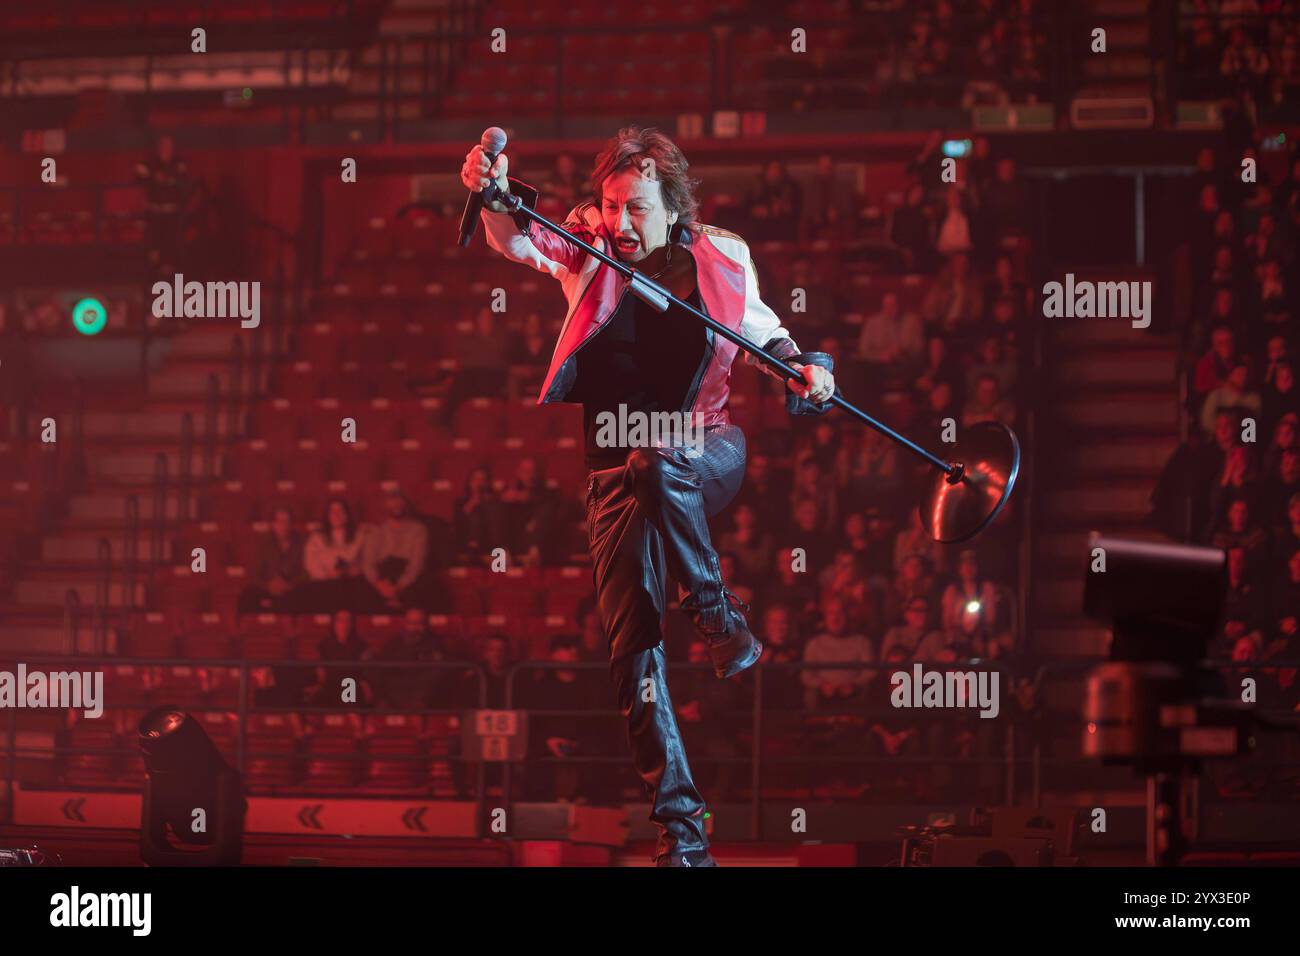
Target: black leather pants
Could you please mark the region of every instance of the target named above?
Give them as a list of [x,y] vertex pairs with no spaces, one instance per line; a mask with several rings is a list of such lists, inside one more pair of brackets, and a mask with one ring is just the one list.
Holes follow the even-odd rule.
[[653,796],[650,818],[660,829],[658,853],[707,848],[703,799],[694,784],[668,690],[662,632],[665,603],[665,567],[677,578],[683,599],[704,607],[723,603],[723,585],[717,553],[711,543],[706,518],[720,511],[736,494],[744,477],[745,439],[739,427],[727,425],[706,429],[700,455],[692,458],[684,449],[648,448],[630,451],[625,466],[590,473],[587,502],[590,552],[593,560],[597,608],[609,642],[612,677],[620,710],[626,719],[634,766]]

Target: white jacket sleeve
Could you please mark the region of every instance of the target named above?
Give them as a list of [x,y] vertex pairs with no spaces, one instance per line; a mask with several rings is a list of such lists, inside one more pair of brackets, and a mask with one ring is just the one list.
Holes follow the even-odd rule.
[[[489,247],[513,261],[525,264],[561,280],[578,267],[572,245],[536,241],[520,229],[509,214],[493,212],[485,209],[481,214]],[[551,233],[540,233],[535,238],[540,241]],[[580,249],[577,254],[585,256]]]
[[[480,214],[489,247],[513,261],[529,265],[562,281],[580,269],[587,253],[566,240],[534,223],[528,222],[521,226],[510,213],[496,213],[485,207]],[[574,232],[604,252],[604,241],[593,233],[600,217],[591,203],[581,203],[572,210],[561,225],[566,231]],[[523,184],[511,179],[512,191],[527,197],[526,204],[536,201],[537,191]]]
[[[787,329],[783,327],[778,316],[761,298],[757,278],[757,272],[747,246],[743,246],[746,281],[744,314],[740,328],[741,335],[762,348],[772,343],[768,351],[781,358],[787,358],[799,351]],[[757,360],[746,354],[746,362],[757,365]]]

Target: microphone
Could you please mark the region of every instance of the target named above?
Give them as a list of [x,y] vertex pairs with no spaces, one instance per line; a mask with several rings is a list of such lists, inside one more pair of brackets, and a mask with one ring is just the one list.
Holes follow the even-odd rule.
[[[474,234],[484,202],[484,191],[471,191],[467,199],[460,225],[459,246],[464,247],[468,246]],[[480,145],[490,164],[494,163],[499,154],[504,150],[507,140],[506,132],[498,127],[490,127],[482,134]]]

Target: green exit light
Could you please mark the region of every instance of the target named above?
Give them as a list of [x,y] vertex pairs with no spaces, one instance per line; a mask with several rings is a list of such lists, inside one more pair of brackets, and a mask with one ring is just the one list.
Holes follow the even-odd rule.
[[242,95],[245,100],[249,100],[253,97],[253,92],[251,88],[245,87],[242,91]]
[[81,333],[85,335],[97,335],[106,325],[106,312],[102,303],[94,298],[84,298],[76,303],[73,309],[72,315],[74,327]]

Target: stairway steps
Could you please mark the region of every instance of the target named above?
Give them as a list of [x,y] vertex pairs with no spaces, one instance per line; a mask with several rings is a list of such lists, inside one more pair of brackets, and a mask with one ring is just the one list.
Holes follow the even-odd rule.
[[1061,658],[1105,656],[1109,649],[1110,630],[1084,620],[1078,622],[1070,621],[1055,625],[1041,626],[1035,629],[1034,640],[1036,649],[1046,656]]
[[[1060,530],[1055,528],[1035,536],[1033,543],[1036,573],[1060,574],[1067,568],[1082,573],[1090,558],[1090,552],[1087,546],[1090,532],[1086,530]],[[1145,528],[1130,529],[1124,530],[1123,537],[1147,541],[1168,541],[1167,537],[1155,529]]]
[[1164,429],[1170,434],[1176,433],[1179,419],[1177,403],[1174,397],[1165,392],[1166,401],[1157,403],[1150,400],[1156,395],[1133,392],[1127,392],[1122,394],[1112,394],[1108,397],[1074,397],[1057,405],[1056,410],[1060,422],[1067,427],[1083,426],[1097,428],[1128,425]]
[[1144,486],[1129,488],[1117,488],[1103,485],[1081,487],[1068,495],[1053,495],[1044,502],[1045,512],[1053,518],[1060,516],[1076,520],[1095,519],[1100,524],[1103,519],[1117,512],[1128,514],[1145,513],[1149,508],[1150,489]]
[[[44,565],[57,564],[78,564],[97,563],[99,559],[99,541],[102,535],[92,532],[78,535],[70,533],[65,530],[56,536],[48,536],[41,542],[41,559]],[[118,534],[106,537],[110,547],[110,558],[115,564],[124,560],[126,543],[123,535]],[[147,557],[149,548],[146,529],[142,529],[137,558],[143,560]],[[163,540],[163,560],[171,560],[171,540]]]
[[[87,441],[117,440],[138,441],[169,441],[179,443],[183,432],[182,420],[186,412],[166,411],[140,411],[136,412],[87,412],[84,421],[84,434]],[[197,406],[189,411],[196,441],[205,434],[207,425],[205,409]],[[225,404],[223,403],[216,418],[216,430],[219,437],[226,434],[228,423]]]
[[228,395],[231,384],[231,371],[229,363],[204,360],[195,360],[169,365],[149,377],[148,397],[169,400],[179,399],[194,401],[206,398],[209,391],[209,377],[213,374],[217,375],[221,395]]
[[36,655],[53,655],[65,653],[66,629],[62,624],[52,625],[28,625],[0,624],[0,655],[15,655],[19,654]]
[[[88,471],[92,479],[114,478],[121,482],[144,485],[153,482],[157,466],[156,461],[159,453],[163,454],[166,461],[166,472],[169,483],[176,481],[179,475],[181,458],[179,447],[167,448],[151,448],[145,451],[110,454],[87,455]],[[201,474],[203,465],[202,450],[196,447],[190,456],[190,473],[193,481]]]
[[1065,617],[1082,617],[1083,580],[1081,576],[1076,579],[1055,578],[1037,581],[1033,605],[1035,612],[1039,614],[1043,613]]
[[1152,328],[1134,328],[1131,319],[1121,318],[1070,318],[1044,319],[1044,321],[1060,323],[1054,332],[1060,346],[1112,345],[1123,346],[1136,345],[1141,346],[1153,341],[1158,342],[1164,347],[1168,347],[1168,340],[1153,329],[1159,319],[1152,317]]
[[[1039,404],[1036,492],[1039,520],[1031,547],[1034,586],[1029,599],[1034,631],[1028,636],[1036,652],[1049,657],[1093,657],[1106,654],[1109,631],[1083,616],[1082,600],[1090,562],[1088,538],[1091,531],[1146,540],[1162,538],[1145,524],[1152,490],[1161,470],[1178,445],[1179,411],[1175,387],[1179,356],[1173,339],[1156,331],[1132,327],[1132,319],[1058,319],[1047,332],[1052,365],[1045,376],[1048,393]],[[1053,276],[1059,280],[1072,271],[1077,281],[1153,281],[1148,269],[1059,267]],[[1161,313],[1153,316],[1153,327],[1159,328]]]
[[1112,44],[1112,39],[1108,32],[1108,53],[1103,57],[1091,57],[1083,63],[1083,74],[1091,81],[1140,80],[1146,83],[1151,75],[1149,54],[1131,53],[1126,49],[1117,49]]
[[[115,494],[109,492],[75,495],[68,502],[68,517],[72,519],[113,520],[119,517],[125,517],[127,493]],[[138,496],[138,514],[142,521],[155,517],[158,513],[153,496]],[[181,513],[179,495],[174,490],[166,496],[162,510],[167,519],[176,519]],[[191,511],[195,510],[191,496]]]
[[1035,572],[1046,571],[1046,563],[1072,561],[1081,569],[1086,566],[1088,532],[1051,530],[1035,536],[1033,543],[1035,555]]
[[1086,438],[1072,442],[1055,456],[1057,463],[1074,475],[1095,480],[1113,476],[1134,475],[1156,475],[1177,449],[1178,443],[1176,437],[1154,438],[1144,436],[1135,440],[1123,438]]
[[169,366],[174,361],[187,361],[198,360],[214,363],[228,362],[234,355],[234,341],[244,342],[245,358],[251,346],[247,341],[237,338],[251,331],[239,328],[236,322],[235,328],[211,327],[199,327],[174,336],[169,340],[164,359]]
[[[13,595],[16,602],[23,605],[35,605],[62,606],[68,589],[76,591],[82,607],[92,607],[95,603],[97,586],[93,581],[45,580],[24,578],[14,585]],[[120,577],[109,585],[108,606],[119,608],[124,606],[127,593]],[[144,605],[146,598],[146,588],[142,581],[134,587],[135,596],[131,606],[140,607]]]
[[1149,385],[1153,381],[1175,381],[1178,355],[1175,350],[1158,346],[1153,348],[1140,350],[1129,348],[1114,355],[1094,354],[1089,350],[1081,350],[1064,357],[1057,367],[1054,384],[1058,386],[1089,386],[1124,387]]
[[1059,513],[1053,516],[1050,525],[1053,530],[1073,532],[1098,530],[1109,535],[1124,537],[1136,532],[1150,530],[1146,520],[1146,514],[1136,515],[1118,508],[1107,513],[1093,513],[1086,515],[1080,515]]
[[1100,100],[1110,99],[1125,100],[1139,100],[1149,98],[1151,93],[1151,86],[1149,78],[1138,81],[1125,82],[1120,80],[1114,80],[1107,82],[1094,82],[1080,88],[1076,93],[1077,98]]

